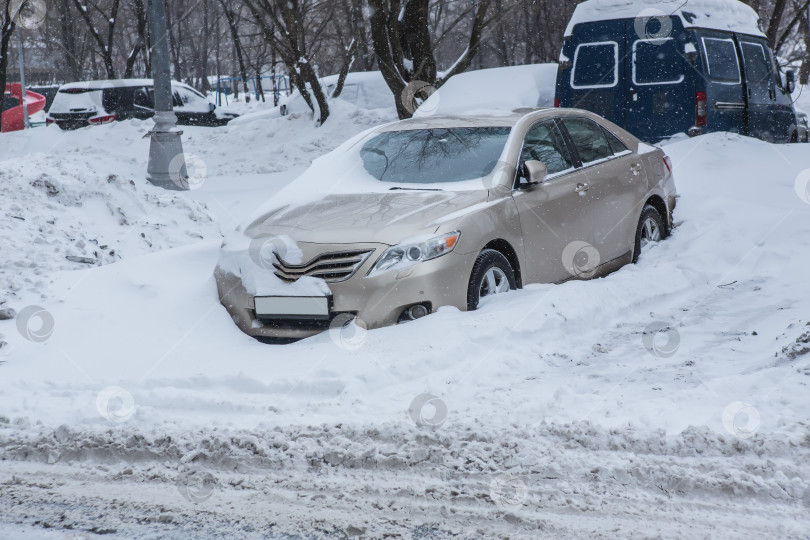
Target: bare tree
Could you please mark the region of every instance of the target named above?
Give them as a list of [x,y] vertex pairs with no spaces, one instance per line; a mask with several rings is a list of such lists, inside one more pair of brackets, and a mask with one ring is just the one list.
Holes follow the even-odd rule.
[[372,13],[370,20],[373,49],[383,77],[394,95],[397,112],[400,118],[410,118],[415,108],[414,97],[426,97],[429,88],[438,88],[454,75],[468,69],[480,46],[481,33],[489,21],[485,18],[492,0],[481,0],[464,12],[451,26],[455,25],[470,14],[474,13],[466,48],[445,72],[439,77],[437,66],[436,49],[431,30],[430,0],[408,0],[403,4],[401,0],[368,0]]
[[310,108],[315,112],[317,121],[321,124],[326,121],[329,115],[329,108],[326,95],[318,79],[317,73],[313,64],[315,47],[310,47],[309,36],[319,36],[328,25],[334,10],[334,2],[327,0],[244,0],[260,28],[265,39],[278,53],[286,65],[291,79]]
[[[116,73],[113,52],[114,35],[120,3],[120,0],[111,0],[111,4],[109,8],[109,12],[105,12],[101,3],[87,0],[73,0],[75,6],[85,23],[87,28],[97,45],[97,52],[101,56],[108,80],[116,78]],[[93,17],[93,13],[102,18],[106,23],[107,30],[106,36],[102,36]]]
[[10,11],[10,0],[0,0],[0,90],[5,94],[6,79],[7,73],[9,45],[12,34],[16,26],[13,17],[15,16]]

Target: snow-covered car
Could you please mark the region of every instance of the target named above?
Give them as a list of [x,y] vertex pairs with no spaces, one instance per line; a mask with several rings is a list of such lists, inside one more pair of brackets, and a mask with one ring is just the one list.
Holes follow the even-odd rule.
[[[46,117],[46,121],[49,125],[54,123],[63,129],[71,129],[129,119],[148,119],[154,115],[154,92],[152,79],[122,79],[112,80],[77,82],[62,85],[56,95]],[[180,125],[218,126],[226,124],[238,115],[218,108],[199,92],[184,83],[172,81],[173,101],[174,112]]]
[[583,110],[550,108],[528,112],[524,109],[480,116],[444,116],[406,120],[369,130],[320,160],[225,240],[215,275],[221,301],[241,330],[254,337],[292,339],[308,337],[356,316],[373,329],[419,318],[445,306],[474,311],[483,299],[530,284],[599,277],[637,259],[643,245],[668,236],[676,195],[670,160],[661,149],[648,146],[614,124]]
[[[348,74],[339,98],[347,101],[363,109],[370,109],[390,108],[394,107],[394,98],[382,75],[378,70],[371,72],[354,72]],[[282,116],[295,113],[301,114],[312,112],[297,89],[291,94],[280,101],[279,110]],[[338,83],[339,75],[330,75],[319,80],[328,98],[332,99]]]

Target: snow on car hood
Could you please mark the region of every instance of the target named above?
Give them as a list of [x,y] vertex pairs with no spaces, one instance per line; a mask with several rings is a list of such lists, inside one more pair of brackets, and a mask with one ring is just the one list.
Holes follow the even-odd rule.
[[330,244],[364,242],[394,245],[406,238],[419,234],[435,232],[446,216],[453,215],[487,200],[489,191],[482,189],[477,191],[454,192],[436,191],[391,191],[380,193],[358,194],[337,194],[329,195],[318,201],[288,208],[283,207],[262,216],[248,226],[244,233],[251,238],[285,234],[298,241]]

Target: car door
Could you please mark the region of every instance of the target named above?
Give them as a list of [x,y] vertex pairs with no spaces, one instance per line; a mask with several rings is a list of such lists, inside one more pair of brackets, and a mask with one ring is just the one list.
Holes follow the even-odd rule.
[[[538,185],[514,189],[513,196],[519,216],[524,245],[525,266],[522,270],[528,282],[559,282],[575,277],[589,277],[598,262],[590,250],[592,229],[588,208],[589,197],[585,187],[587,179],[583,171],[577,170],[572,152],[557,122],[549,119],[537,123],[528,130],[523,142],[517,174],[523,176],[523,164],[528,160],[537,160],[543,162],[549,171],[545,181]],[[518,178],[519,182],[525,182],[525,178]]]
[[629,23],[627,34],[629,40],[626,71],[629,84],[629,98],[625,124],[622,127],[644,141],[655,142],[677,133],[686,132],[695,123],[694,96],[694,71],[685,58],[682,43],[674,37],[633,39],[638,37],[633,28],[633,23]]
[[562,120],[577,157],[582,164],[582,170],[587,179],[589,213],[593,223],[593,245],[598,252],[602,263],[607,263],[632,252],[640,206],[647,191],[647,175],[641,159],[608,130],[592,119],[581,117],[573,117]]
[[560,85],[567,88],[557,93],[561,106],[588,110],[607,118],[619,125],[624,125],[627,108],[627,91],[622,59],[626,56],[625,25],[624,21],[602,21],[579,26],[573,36],[566,40],[565,49],[570,56],[571,68],[560,70]]
[[743,134],[747,133],[746,122],[746,100],[744,95],[740,65],[734,40],[730,35],[717,33],[703,33],[701,39],[705,77],[706,96],[708,108],[708,131],[726,131]]
[[769,67],[770,63],[768,53],[765,46],[752,38],[742,36],[738,37],[743,63],[743,70],[746,90],[748,135],[774,142],[785,138],[786,133],[775,133],[774,126],[778,125],[771,116],[775,109],[776,99],[773,77]]

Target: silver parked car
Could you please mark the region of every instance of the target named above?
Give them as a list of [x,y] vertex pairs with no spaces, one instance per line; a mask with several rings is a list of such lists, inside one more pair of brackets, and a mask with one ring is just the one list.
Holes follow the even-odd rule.
[[671,162],[661,149],[646,145],[617,126],[590,112],[572,109],[522,110],[484,116],[448,116],[411,119],[380,127],[351,140],[288,187],[288,196],[277,199],[225,240],[215,275],[221,301],[241,330],[254,337],[297,339],[315,335],[337,320],[361,319],[369,329],[420,318],[445,305],[474,311],[483,299],[534,283],[553,283],[601,276],[637,259],[644,244],[664,239],[670,231],[676,195]]

